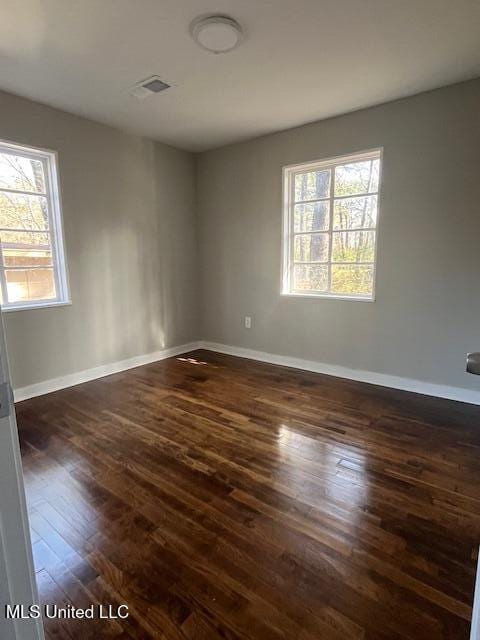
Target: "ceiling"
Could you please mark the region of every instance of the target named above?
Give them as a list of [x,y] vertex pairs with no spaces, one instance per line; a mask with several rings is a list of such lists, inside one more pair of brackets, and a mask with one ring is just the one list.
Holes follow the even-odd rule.
[[[189,150],[200,151],[402,97],[480,75],[480,0],[47,0],[26,0],[11,2],[0,2],[0,88],[47,104]],[[213,13],[228,14],[244,25],[246,37],[239,49],[217,56],[199,48],[191,39],[187,27],[197,15]],[[141,102],[130,96],[129,86],[156,73],[173,88]]]

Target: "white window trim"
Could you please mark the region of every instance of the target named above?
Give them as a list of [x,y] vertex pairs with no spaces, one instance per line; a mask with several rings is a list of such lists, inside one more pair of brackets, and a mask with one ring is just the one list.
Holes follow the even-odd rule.
[[[3,303],[2,312],[10,312],[28,309],[36,309],[62,306],[71,304],[69,289],[69,277],[66,256],[61,196],[58,168],[58,155],[57,151],[41,148],[36,148],[10,141],[0,139],[0,152],[10,152],[42,162],[44,169],[47,205],[49,209],[51,226],[49,230],[52,247],[53,268],[57,297],[41,300],[30,300],[12,303]],[[3,299],[6,300],[4,268],[2,264],[0,276],[0,284],[3,290]],[[28,191],[2,189],[15,193],[30,195],[39,195]]]
[[[283,297],[317,299],[330,299],[342,301],[369,302],[375,302],[376,296],[376,275],[378,239],[381,203],[381,186],[383,167],[383,147],[378,147],[346,155],[330,157],[298,164],[287,165],[283,167],[282,172],[283,192],[282,250],[281,273],[281,289],[280,293]],[[349,294],[340,294],[316,292],[312,291],[299,292],[291,291],[290,283],[292,259],[293,225],[293,206],[294,202],[292,192],[293,176],[298,173],[303,173],[324,168],[330,168],[350,162],[370,159],[374,157],[380,159],[379,179],[377,197],[377,217],[375,233],[372,285],[372,296]],[[329,241],[329,259],[325,264],[331,265],[333,204],[334,196],[334,178],[330,188],[330,196],[318,200],[330,200]],[[363,196],[368,194],[358,194]]]

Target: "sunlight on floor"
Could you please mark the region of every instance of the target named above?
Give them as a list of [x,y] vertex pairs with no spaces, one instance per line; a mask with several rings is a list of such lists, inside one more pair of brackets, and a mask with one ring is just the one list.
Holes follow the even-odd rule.
[[177,357],[177,360],[183,362],[187,362],[194,365],[207,365],[208,363],[204,361],[196,360],[195,358],[191,358]]

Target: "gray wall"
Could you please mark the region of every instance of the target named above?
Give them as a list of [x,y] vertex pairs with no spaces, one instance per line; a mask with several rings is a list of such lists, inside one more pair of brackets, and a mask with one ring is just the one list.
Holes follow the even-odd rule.
[[[204,339],[350,367],[474,389],[478,389],[478,379],[464,373],[466,351],[480,349],[480,81],[473,81],[202,154],[199,158],[197,179],[200,261],[202,268],[201,305]],[[283,165],[339,155],[384,146],[382,202],[379,230],[376,303],[280,297],[281,225],[282,214],[281,179]],[[244,329],[244,315],[252,315],[253,329]]]
[[14,386],[19,387],[186,342],[197,337],[198,321],[197,314],[195,204],[195,161],[193,155],[7,94],[0,93],[0,138],[58,151],[67,257],[72,301],[71,306],[5,313],[7,339]]
[[[464,373],[465,352],[480,349],[480,210],[480,81],[474,81],[198,155],[196,162],[193,155],[0,92],[0,137],[59,151],[66,246],[73,306],[5,313],[8,344],[15,388],[200,338],[338,365],[475,389],[479,380]],[[281,166],[380,146],[384,146],[382,201],[378,249],[377,298],[375,303],[280,297],[281,203]],[[244,329],[244,315],[253,316],[253,329]]]

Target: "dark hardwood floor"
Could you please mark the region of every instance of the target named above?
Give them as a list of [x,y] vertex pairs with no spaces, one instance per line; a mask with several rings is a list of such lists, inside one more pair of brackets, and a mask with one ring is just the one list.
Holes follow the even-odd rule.
[[48,639],[111,638],[313,640],[468,639],[480,530],[480,408],[200,351],[19,403],[17,409],[39,591],[43,603],[84,607],[92,603],[127,604],[131,615],[125,620],[45,620]]

